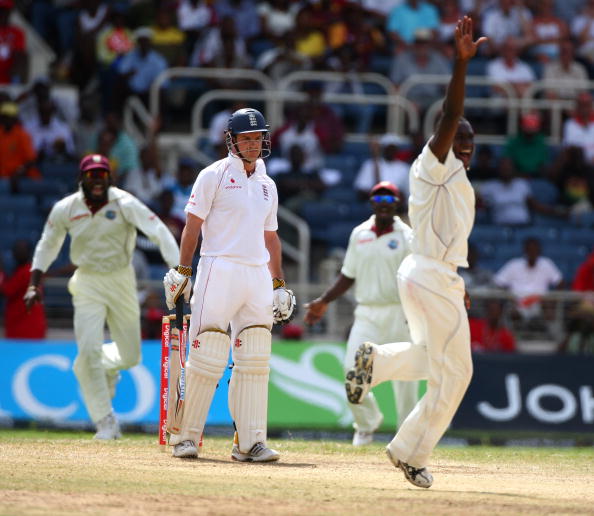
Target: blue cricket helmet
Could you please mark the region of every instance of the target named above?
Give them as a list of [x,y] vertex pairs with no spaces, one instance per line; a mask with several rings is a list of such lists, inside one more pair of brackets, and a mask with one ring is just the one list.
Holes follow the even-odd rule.
[[229,152],[234,155],[244,159],[237,147],[235,136],[242,134],[258,132],[262,132],[262,149],[260,155],[261,158],[269,157],[271,151],[269,126],[261,112],[252,108],[243,108],[234,112],[228,120],[226,135],[226,142]]

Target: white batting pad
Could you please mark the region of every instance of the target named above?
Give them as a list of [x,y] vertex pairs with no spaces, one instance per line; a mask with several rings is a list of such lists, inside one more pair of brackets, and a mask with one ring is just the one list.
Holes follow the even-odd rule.
[[189,358],[186,364],[186,395],[184,412],[180,435],[181,441],[189,439],[198,443],[202,434],[208,412],[217,384],[221,377],[227,364],[230,341],[229,336],[221,332],[207,331],[200,334],[193,342],[189,343],[190,347]]
[[240,451],[245,453],[249,452],[253,445],[258,442],[266,443],[269,363],[271,351],[271,333],[267,328],[253,327],[241,331],[234,342],[233,353],[234,366],[229,387],[229,409],[237,430]]

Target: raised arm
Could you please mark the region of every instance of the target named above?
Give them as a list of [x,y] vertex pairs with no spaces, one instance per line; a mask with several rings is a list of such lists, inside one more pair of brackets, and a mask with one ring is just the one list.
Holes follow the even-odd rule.
[[444,100],[442,115],[438,123],[436,131],[429,144],[430,149],[440,162],[444,163],[451,147],[456,133],[459,121],[463,114],[465,89],[465,80],[468,61],[475,55],[479,45],[487,41],[487,37],[482,37],[473,42],[472,36],[473,26],[472,21],[468,16],[464,16],[457,24],[455,31],[455,57],[452,75]]

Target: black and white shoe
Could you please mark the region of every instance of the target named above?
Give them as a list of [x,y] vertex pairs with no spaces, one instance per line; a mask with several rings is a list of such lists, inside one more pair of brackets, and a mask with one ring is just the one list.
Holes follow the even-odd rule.
[[377,346],[369,342],[365,342],[359,346],[355,354],[355,360],[354,367],[349,370],[346,375],[345,386],[347,398],[350,403],[355,404],[361,404],[371,387],[373,367],[373,362],[377,353]]
[[407,480],[412,484],[418,487],[425,488],[430,488],[433,482],[433,477],[426,467],[420,468],[416,468],[408,464],[393,457],[389,449],[386,447],[386,454],[394,466],[399,469],[402,470]]
[[198,448],[193,440],[184,440],[177,444],[173,447],[172,456],[179,458],[198,458]]

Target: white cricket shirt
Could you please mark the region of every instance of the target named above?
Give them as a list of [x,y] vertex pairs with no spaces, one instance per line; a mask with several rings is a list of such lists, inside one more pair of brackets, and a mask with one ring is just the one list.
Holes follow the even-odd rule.
[[393,230],[378,237],[373,229],[375,222],[375,216],[371,216],[368,220],[353,229],[350,238],[344,262],[341,271],[344,276],[355,280],[355,297],[358,304],[373,305],[382,305],[400,303],[397,281],[397,272],[401,262],[410,252],[410,245],[411,229],[397,217],[394,217]]
[[278,227],[277,220],[278,197],[275,182],[267,175],[264,161],[259,159],[253,174],[248,178],[242,162],[238,157],[229,156],[214,163],[200,172],[194,185],[185,211],[205,220],[202,226],[203,242],[201,248],[201,256],[220,256],[232,261],[248,265],[260,265],[267,264],[270,258],[264,242],[264,231],[276,231]]
[[158,246],[165,261],[172,267],[178,264],[179,249],[174,237],[166,226],[150,209],[129,193],[114,187],[108,187],[108,203],[93,215],[87,206],[82,189],[57,202],[53,207],[46,222],[41,238],[36,247],[31,268],[45,272],[55,259],[59,252],[67,233],[71,236],[70,251],[70,259],[80,270],[98,273],[115,271],[130,265],[136,242],[137,227]]
[[411,245],[413,253],[445,262],[453,266],[467,267],[467,241],[473,225],[475,213],[475,198],[474,191],[468,178],[462,162],[455,157],[450,148],[445,163],[440,163],[427,143],[411,167],[410,179],[409,216],[413,232]]

